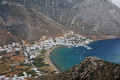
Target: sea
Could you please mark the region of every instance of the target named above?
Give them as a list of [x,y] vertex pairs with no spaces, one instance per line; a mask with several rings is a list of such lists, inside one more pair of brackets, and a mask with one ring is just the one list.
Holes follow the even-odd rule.
[[71,48],[63,46],[62,46],[55,49],[50,53],[50,56],[49,56],[52,62],[61,72],[66,70],[72,67],[77,64],[81,63],[84,59],[86,57],[90,56],[94,56],[106,61],[115,63],[119,64],[120,62],[120,39],[109,39],[105,40],[101,40],[93,42],[89,44],[86,45],[90,47],[93,49],[89,49],[91,50],[84,48],[86,47],[79,46],[81,47],[69,47]]

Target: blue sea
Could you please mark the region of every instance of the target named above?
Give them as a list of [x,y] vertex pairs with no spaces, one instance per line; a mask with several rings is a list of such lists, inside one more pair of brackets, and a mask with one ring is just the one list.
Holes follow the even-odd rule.
[[65,47],[59,47],[53,50],[50,54],[50,58],[53,63],[60,71],[64,71],[83,61],[85,57],[90,56],[95,56],[103,60],[116,63],[120,63],[120,39],[106,39],[108,40],[104,40],[96,41],[90,44],[87,45],[93,49],[89,50],[83,47],[70,47],[72,48]]

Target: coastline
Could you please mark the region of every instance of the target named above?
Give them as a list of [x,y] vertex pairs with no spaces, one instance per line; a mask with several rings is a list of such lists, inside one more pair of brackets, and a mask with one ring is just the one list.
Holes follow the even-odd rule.
[[47,64],[49,64],[53,71],[60,72],[60,71],[53,63],[49,57],[51,52],[52,51],[56,48],[60,46],[54,46],[53,48],[49,50],[45,53],[46,57],[44,58],[44,62]]
[[[56,48],[61,47],[59,46],[55,46],[45,52],[45,56],[44,60],[45,64],[49,64],[50,66],[49,65],[50,71],[62,72],[61,71],[59,68],[58,69],[56,65],[53,65],[55,64],[51,61],[50,56],[51,51],[52,51]],[[96,42],[97,42],[97,41],[93,41],[90,43]],[[98,40],[98,41],[102,41],[103,40]],[[107,40],[109,39],[104,39]]]

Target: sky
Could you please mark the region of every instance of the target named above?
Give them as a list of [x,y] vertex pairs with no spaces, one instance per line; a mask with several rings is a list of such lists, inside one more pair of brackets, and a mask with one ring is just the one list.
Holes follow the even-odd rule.
[[120,0],[112,0],[112,2],[118,6],[119,8],[120,6]]

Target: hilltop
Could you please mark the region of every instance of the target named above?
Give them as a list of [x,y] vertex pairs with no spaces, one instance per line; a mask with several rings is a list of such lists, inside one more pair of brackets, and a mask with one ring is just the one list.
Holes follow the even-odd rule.
[[34,80],[119,80],[120,78],[120,74],[119,76],[120,72],[120,65],[118,64],[107,62],[100,59],[96,57],[88,57],[84,59],[82,63],[81,61],[81,63],[76,65],[70,69],[66,71],[62,72],[58,74],[51,75],[46,77],[47,76],[43,76],[36,79]]

